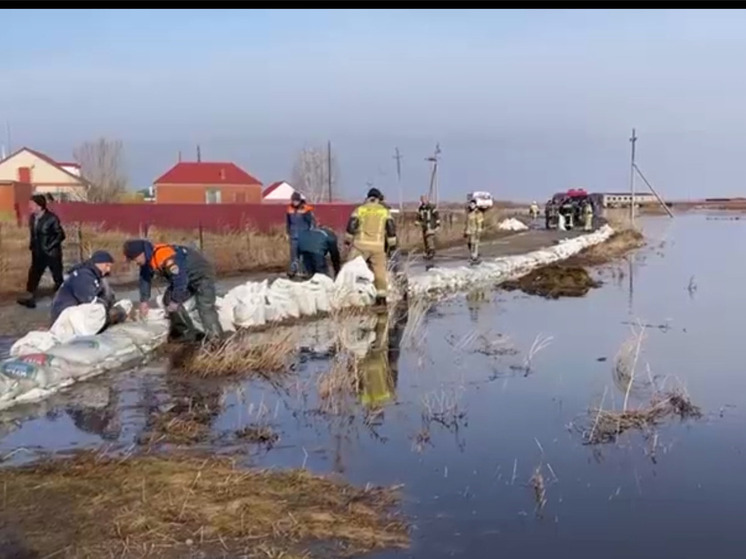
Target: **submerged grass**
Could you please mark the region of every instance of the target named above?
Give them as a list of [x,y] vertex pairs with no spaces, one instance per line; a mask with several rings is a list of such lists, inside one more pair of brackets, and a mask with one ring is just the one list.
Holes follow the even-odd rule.
[[647,431],[668,418],[676,416],[683,420],[688,419],[699,419],[702,415],[700,408],[691,402],[690,398],[684,391],[677,389],[661,395],[656,394],[650,402],[644,406],[635,409],[609,410],[598,409],[594,411],[596,416],[592,427],[586,438],[586,444],[595,444],[613,442],[623,433],[630,430],[636,430]]
[[207,344],[199,346],[189,346],[181,349],[172,359],[172,365],[183,373],[204,378],[215,378],[254,374],[267,377],[287,371],[290,365],[289,360],[297,346],[294,332],[279,328],[274,336],[268,337],[266,342],[259,344],[246,333],[240,332],[218,345]]
[[[288,471],[240,470],[230,458],[144,455],[120,459],[87,452],[68,458],[3,470],[3,506],[0,510],[0,522],[9,532],[23,535],[25,546],[41,557],[80,558],[122,557],[183,558],[202,551],[203,556],[279,557],[294,558],[311,556],[306,550],[321,544],[334,546],[334,555],[350,556],[375,549],[407,547],[409,538],[405,524],[391,512],[398,499],[392,489],[375,488],[362,490],[299,470]],[[49,520],[54,518],[54,528],[50,529]]]

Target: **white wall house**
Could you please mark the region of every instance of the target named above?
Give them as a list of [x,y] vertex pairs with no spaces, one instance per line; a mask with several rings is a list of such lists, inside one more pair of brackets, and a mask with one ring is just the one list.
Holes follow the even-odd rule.
[[31,184],[35,193],[44,194],[52,194],[58,201],[86,201],[89,184],[80,174],[80,166],[75,163],[59,163],[43,153],[24,147],[0,161],[0,181],[15,181]]
[[292,195],[297,190],[285,181],[279,181],[271,184],[262,192],[262,201],[283,202],[289,202]]

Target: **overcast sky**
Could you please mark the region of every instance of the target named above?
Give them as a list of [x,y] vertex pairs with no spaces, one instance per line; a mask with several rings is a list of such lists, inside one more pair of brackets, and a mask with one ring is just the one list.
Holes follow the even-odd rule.
[[396,197],[395,146],[402,152],[405,197],[414,198],[426,188],[428,168],[425,160],[438,140],[442,148],[441,189],[444,197],[459,199],[470,190],[490,190],[497,198],[544,199],[557,190],[580,185],[593,190],[628,189],[630,128],[638,130],[638,163],[654,185],[667,197],[743,194],[746,105],[746,12],[737,10],[43,10],[2,10],[4,56],[0,60],[0,121],[9,121],[14,149],[26,144],[60,160],[70,159],[76,143],[103,135],[125,142],[128,172],[134,187],[145,187],[175,162],[180,149],[185,158],[195,158],[196,144],[201,144],[203,160],[233,160],[266,184],[290,177],[295,155],[305,145],[324,145],[329,138],[338,161],[345,195],[360,198],[370,180],[392,198]]

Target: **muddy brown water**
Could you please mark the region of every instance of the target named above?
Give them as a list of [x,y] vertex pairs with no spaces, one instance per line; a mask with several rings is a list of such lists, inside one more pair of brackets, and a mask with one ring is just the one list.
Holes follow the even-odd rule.
[[[140,438],[151,411],[165,407],[174,395],[197,390],[221,409],[210,428],[214,439],[204,445],[218,452],[244,452],[247,465],[309,468],[318,472],[337,472],[356,484],[404,484],[404,510],[413,524],[413,544],[409,551],[374,554],[377,559],[463,557],[486,559],[496,556],[544,557],[560,552],[579,557],[701,557],[707,553],[734,558],[746,541],[741,525],[746,508],[742,496],[746,488],[743,429],[746,382],[740,348],[743,330],[742,289],[746,274],[740,255],[744,221],[708,221],[704,215],[644,219],[650,246],[600,272],[604,285],[582,298],[550,300],[495,290],[480,297],[458,297],[434,306],[423,319],[427,334],[420,345],[400,347],[394,395],[378,414],[365,414],[359,401],[343,418],[320,414],[316,378],[330,366],[326,356],[304,354],[297,360],[295,380],[279,389],[264,382],[187,383],[165,374],[159,364],[82,384],[67,394],[0,416],[0,452],[11,464],[32,459],[43,453],[106,445],[125,449]],[[615,356],[637,320],[647,325],[637,374],[668,385],[678,378],[706,416],[697,422],[666,422],[648,435],[627,432],[614,444],[586,446],[579,428],[590,420],[587,411],[606,395],[604,407],[621,407],[624,394],[611,375]],[[280,437],[272,449],[237,438],[235,431],[255,425],[269,426]],[[482,340],[463,348],[465,335],[475,331],[499,347],[518,351],[480,351]],[[537,511],[532,477],[541,466],[545,507]],[[526,355],[537,338],[552,340],[533,356],[529,373],[524,368]],[[373,385],[378,354],[365,363]],[[630,405],[639,405],[644,399],[633,390]]]

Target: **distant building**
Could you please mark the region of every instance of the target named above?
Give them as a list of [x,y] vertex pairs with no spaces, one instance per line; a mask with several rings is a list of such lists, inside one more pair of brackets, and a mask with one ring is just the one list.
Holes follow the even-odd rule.
[[229,162],[179,162],[153,182],[155,203],[182,204],[220,204],[243,203],[260,203],[262,199],[262,183],[233,163]]
[[40,152],[24,147],[0,161],[0,181],[9,182],[16,182],[31,185],[34,193],[45,194],[51,194],[56,201],[85,201],[90,183],[81,176],[80,167],[77,163],[59,162]]
[[[628,192],[624,193],[595,193],[590,195],[594,202],[598,203],[605,208],[612,208],[629,207],[631,203],[631,194]],[[651,193],[640,192],[635,194],[635,204],[640,206],[657,204],[658,202],[654,195]]]
[[263,201],[276,202],[289,202],[293,193],[297,190],[286,181],[285,181],[279,181],[271,184],[263,191],[262,196]]

